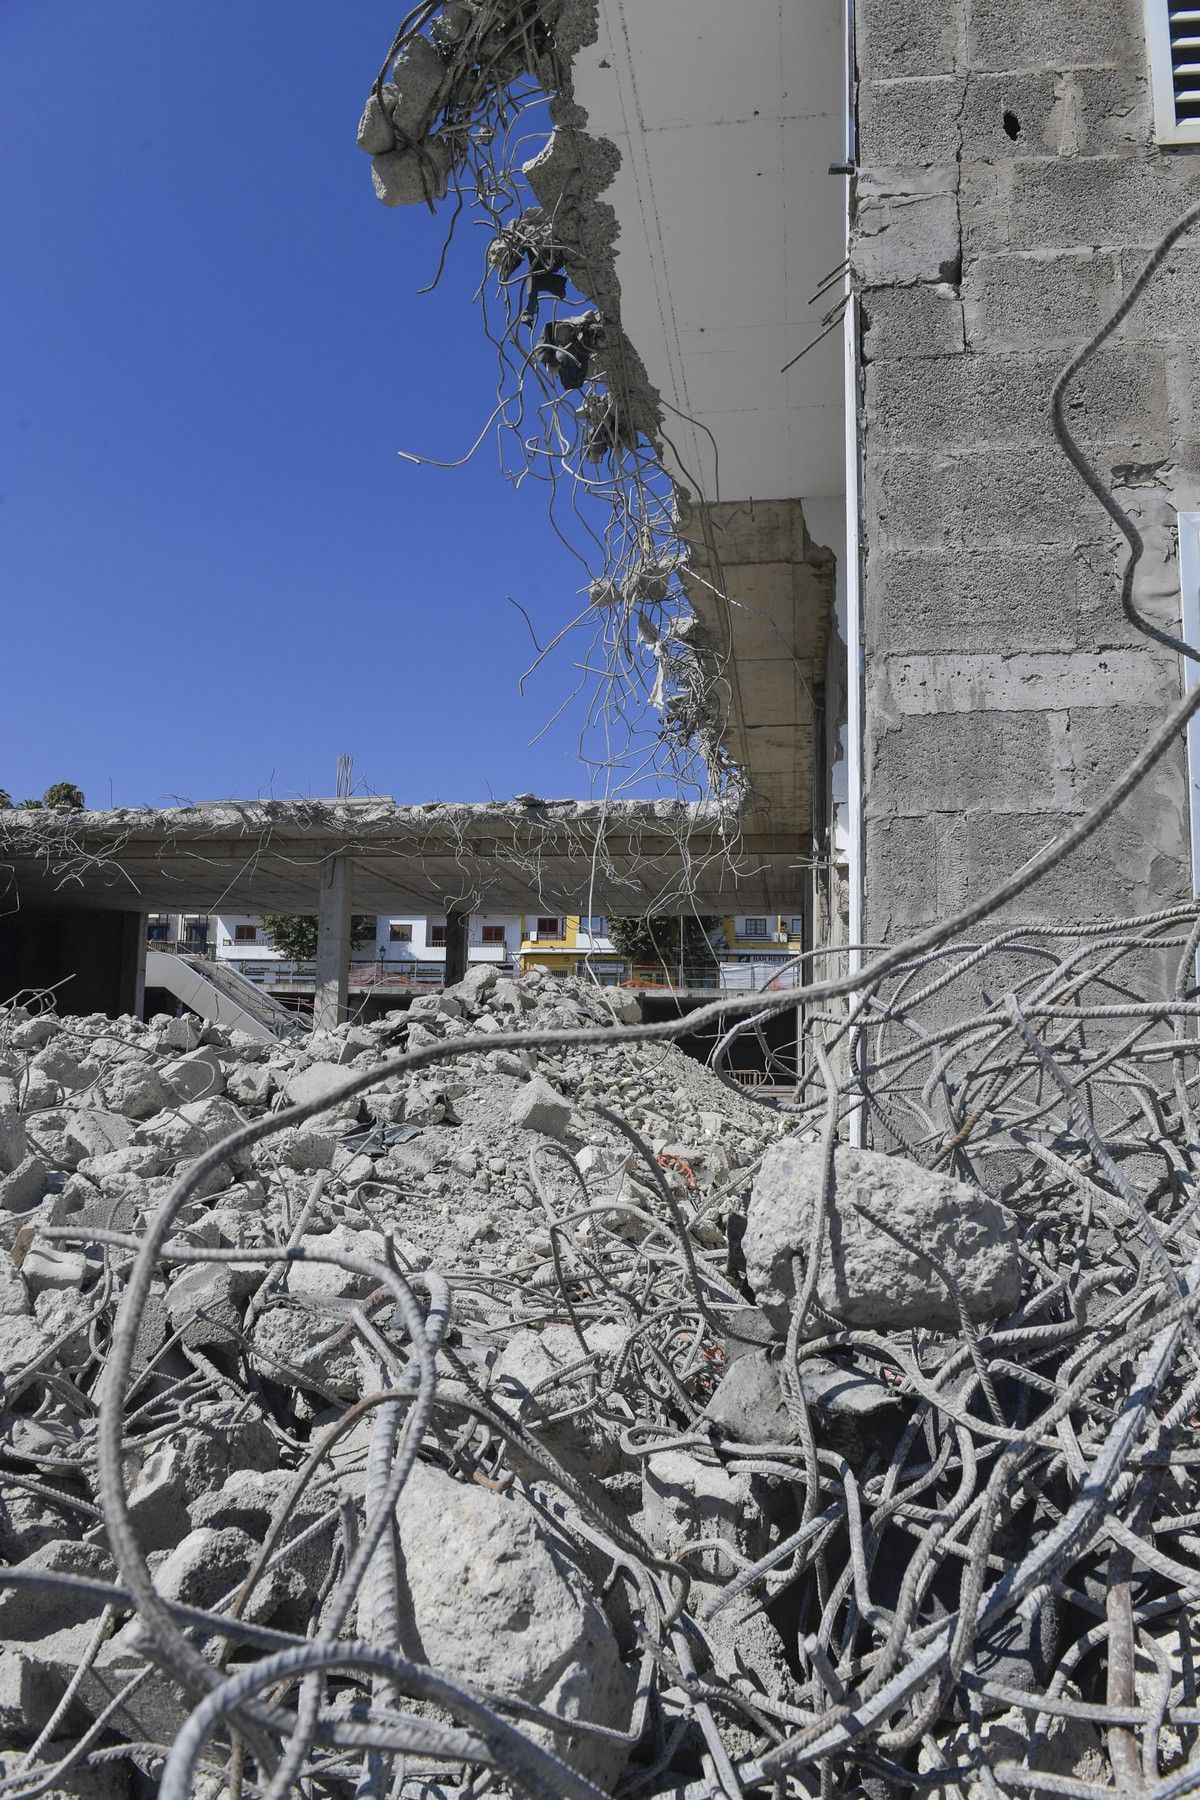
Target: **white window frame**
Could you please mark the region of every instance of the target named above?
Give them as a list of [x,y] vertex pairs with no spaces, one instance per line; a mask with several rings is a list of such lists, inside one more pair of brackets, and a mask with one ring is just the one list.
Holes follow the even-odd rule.
[[[1175,102],[1175,68],[1172,51],[1169,0],[1145,0],[1145,22],[1154,109],[1156,141],[1161,145],[1200,143],[1200,118],[1178,120]],[[1200,0],[1186,9],[1200,13]],[[1200,15],[1192,36],[1200,37]],[[1196,51],[1194,60],[1200,63],[1200,51]]]
[[[1179,572],[1181,595],[1181,628],[1184,642],[1200,648],[1200,511],[1178,513]],[[1193,885],[1193,892],[1200,895],[1200,716],[1194,715],[1187,724],[1186,747]],[[1190,694],[1200,680],[1200,663],[1191,658],[1184,658],[1184,692]],[[1200,956],[1198,956],[1198,979],[1200,979]]]

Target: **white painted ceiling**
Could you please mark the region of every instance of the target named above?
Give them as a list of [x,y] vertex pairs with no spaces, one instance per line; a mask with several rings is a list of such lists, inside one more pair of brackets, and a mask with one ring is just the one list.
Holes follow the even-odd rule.
[[601,0],[600,38],[575,60],[576,98],[588,113],[590,133],[611,139],[622,156],[619,172],[605,195],[620,223],[617,259],[624,327],[668,407],[663,423],[679,454],[671,470],[705,500],[837,496],[843,488],[842,339],[836,330],[785,374],[782,367],[819,331],[821,316],[840,293],[840,282],[813,304],[813,291],[844,257],[845,178],[827,171],[846,156],[841,0]]

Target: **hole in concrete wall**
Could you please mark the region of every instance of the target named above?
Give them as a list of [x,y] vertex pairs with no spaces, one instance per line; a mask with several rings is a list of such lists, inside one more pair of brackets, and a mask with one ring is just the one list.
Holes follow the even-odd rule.
[[1018,115],[1007,109],[1003,114],[1003,127],[1010,140],[1015,141],[1021,136],[1021,124]]

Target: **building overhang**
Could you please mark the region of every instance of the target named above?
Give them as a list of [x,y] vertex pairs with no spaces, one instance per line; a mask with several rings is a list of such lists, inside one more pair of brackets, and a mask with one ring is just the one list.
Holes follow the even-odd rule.
[[804,890],[804,845],[777,834],[743,834],[713,806],[670,801],[612,803],[539,800],[521,803],[399,805],[379,801],[230,801],[165,810],[123,809],[107,812],[0,812],[0,909],[73,906],[106,910],[316,913],[321,872],[337,856],[353,866],[353,908],[364,913],[442,913],[449,905],[496,912],[584,910],[618,916],[658,913],[796,910]]
[[845,375],[843,335],[834,316],[845,292],[847,111],[845,0],[653,0],[600,0],[595,40],[574,52],[570,87],[588,136],[615,149],[594,160],[614,173],[597,197],[592,228],[610,238],[622,330],[649,382],[664,466],[678,486],[693,560],[688,595],[715,650],[727,750],[743,771],[754,829],[809,839],[822,824],[824,798],[813,791],[822,764],[823,700],[834,599],[833,563],[845,545]]

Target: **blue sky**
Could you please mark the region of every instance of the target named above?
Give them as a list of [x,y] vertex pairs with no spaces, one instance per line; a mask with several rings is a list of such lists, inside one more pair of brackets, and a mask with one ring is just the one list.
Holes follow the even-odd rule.
[[495,402],[495,361],[471,299],[482,266],[483,228],[461,226],[442,285],[425,297],[445,226],[422,208],[381,208],[353,136],[364,96],[405,8],[391,0],[205,0],[0,0],[0,567],[6,681],[0,740],[0,784],[20,799],[61,778],[78,780],[92,805],[333,791],[336,757],[347,750],[369,788],[405,800],[588,792],[575,710],[530,746],[575,680],[566,648],[517,696],[532,645],[511,594],[546,638],[574,611],[582,572],[551,533],[540,489],[514,491],[499,473],[493,439],[465,470],[438,473],[403,462],[399,448],[453,459],[473,441]]

